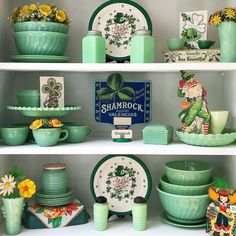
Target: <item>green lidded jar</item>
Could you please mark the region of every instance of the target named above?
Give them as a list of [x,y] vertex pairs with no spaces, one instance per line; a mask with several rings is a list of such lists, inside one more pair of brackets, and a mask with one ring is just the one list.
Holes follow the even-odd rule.
[[145,29],[141,29],[136,31],[132,39],[131,40],[131,47],[130,62],[133,63],[154,63],[155,60],[154,57],[155,50],[154,39],[151,35],[151,33],[150,31]]
[[94,216],[94,220],[95,228],[97,231],[103,231],[107,229],[108,224],[108,220],[109,206],[106,197],[101,196],[96,199],[96,203],[94,205],[93,212]]
[[67,189],[67,185],[68,179],[67,174],[65,170],[66,169],[66,165],[62,163],[51,163],[49,164],[45,164],[43,168],[42,181],[43,192],[46,194],[51,194],[53,195],[58,194],[62,194],[66,193]]
[[142,231],[146,229],[147,227],[147,203],[146,203],[144,198],[139,196],[134,198],[134,202],[132,208],[132,209],[133,227],[138,231]]
[[105,40],[102,36],[102,35],[101,31],[91,30],[92,31],[88,31],[88,35],[83,38],[82,43],[82,59],[83,63],[105,63],[106,59],[105,48]]

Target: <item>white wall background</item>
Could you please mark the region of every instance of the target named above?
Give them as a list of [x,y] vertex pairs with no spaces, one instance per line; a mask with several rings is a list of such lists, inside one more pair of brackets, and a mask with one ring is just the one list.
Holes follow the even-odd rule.
[[[93,111],[93,89],[94,81],[98,79],[106,79],[109,74],[105,73],[23,73],[16,72],[14,73],[0,73],[0,104],[3,105],[0,115],[0,121],[2,124],[20,122],[30,122],[32,119],[22,117],[18,112],[8,112],[3,108],[7,104],[14,104],[16,101],[15,94],[18,89],[30,89],[38,88],[39,84],[38,79],[40,75],[59,75],[65,77],[65,91],[67,104],[77,104],[81,105],[83,109],[78,112],[72,113],[63,120],[68,121],[77,121],[81,123],[89,124],[92,127],[95,134],[110,136],[111,126],[98,124],[94,122]],[[14,156],[0,157],[0,175],[8,168],[11,163],[15,163],[25,170],[27,175],[35,180],[40,184],[40,176],[42,169],[42,165],[48,162],[65,162],[70,176],[70,184],[87,207],[91,208],[93,201],[90,192],[89,181],[91,172],[98,161],[102,156],[77,155],[71,156],[44,156],[36,155],[34,156]],[[225,6],[235,4],[235,1],[208,0],[189,1],[191,0],[147,0],[145,1],[137,0],[149,13],[153,23],[153,35],[156,40],[156,49],[157,61],[162,62],[162,52],[167,50],[166,40],[171,37],[177,37],[179,28],[179,14],[181,11],[209,9],[209,14]],[[153,122],[168,123],[175,127],[179,127],[180,123],[177,117],[179,111],[180,99],[176,97],[176,92],[179,76],[177,73],[122,73],[126,80],[133,79],[137,80],[148,79],[152,81],[153,105]],[[86,33],[89,19],[95,9],[105,1],[99,0],[69,0],[65,1],[61,0],[56,0],[55,2],[58,6],[66,9],[72,18],[72,22],[70,30],[70,39],[68,48],[66,54],[71,57],[73,62],[81,62],[81,39]],[[177,159],[185,159],[189,158],[210,162],[214,167],[214,174],[220,177],[227,177],[233,184],[236,179],[233,166],[235,165],[234,157],[194,156],[185,157],[179,156],[139,156],[146,164],[152,173],[153,183],[153,189],[151,199],[151,206],[156,209],[159,205],[155,187],[159,178],[164,172],[163,164],[168,160]],[[196,75],[203,83],[206,87],[208,92],[208,101],[210,110],[224,109],[226,108],[230,110],[231,114],[228,125],[236,125],[236,112],[234,103],[235,99],[235,95],[234,91],[235,85],[235,74],[227,74],[228,78],[223,81],[220,73],[196,73]],[[7,21],[7,16],[11,14],[11,9],[15,6],[31,2],[33,1],[15,0],[1,0],[0,15],[0,61],[8,61],[8,57],[17,53],[11,33],[11,29],[10,25]],[[209,26],[209,39],[216,39],[218,46],[217,32],[216,28]],[[135,138],[141,138],[143,126],[135,126],[133,129],[135,134]]]

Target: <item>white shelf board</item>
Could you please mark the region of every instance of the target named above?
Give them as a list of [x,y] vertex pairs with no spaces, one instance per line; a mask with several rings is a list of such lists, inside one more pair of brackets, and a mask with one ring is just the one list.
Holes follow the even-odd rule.
[[128,154],[151,155],[236,155],[236,145],[235,143],[231,145],[222,147],[203,147],[187,145],[179,142],[175,142],[171,144],[167,145],[153,145],[143,144],[143,140],[137,140],[127,143],[114,143],[111,139],[99,137],[94,137],[83,143],[75,144],[69,144],[61,143],[55,146],[51,147],[40,147],[35,144],[29,144],[18,146],[10,147],[12,146],[0,146],[0,155],[56,155],[66,155],[87,154],[96,155],[103,154],[101,155],[116,154]]
[[52,71],[75,72],[117,72],[115,71],[124,72],[177,72],[181,70],[200,71],[218,71],[222,72],[227,71],[236,71],[236,63],[163,63],[141,64],[119,63],[90,64],[76,63],[22,63],[2,62],[0,65],[0,71]]
[[[69,236],[75,235],[75,236],[79,235],[86,236],[86,235],[97,236],[101,235],[104,236],[111,236],[109,235],[116,236],[124,235],[135,236],[139,235],[146,236],[157,235],[162,236],[166,235],[168,236],[172,235],[183,236],[205,236],[206,234],[204,228],[196,229],[188,229],[180,228],[169,225],[162,223],[159,216],[153,216],[148,218],[148,228],[144,231],[135,231],[132,226],[132,220],[128,217],[121,219],[116,219],[109,223],[109,228],[105,231],[97,231],[94,229],[94,225],[93,221],[83,225],[66,227],[57,229],[42,229],[32,230],[22,229],[21,236],[42,236],[47,235],[54,236],[66,236],[71,235]],[[2,225],[0,228],[0,235],[4,235],[4,228]]]

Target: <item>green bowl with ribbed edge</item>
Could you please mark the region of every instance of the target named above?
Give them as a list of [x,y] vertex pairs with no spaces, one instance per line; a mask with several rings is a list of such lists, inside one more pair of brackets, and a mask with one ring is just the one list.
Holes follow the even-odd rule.
[[69,26],[61,23],[49,22],[34,21],[31,21],[27,22],[22,22],[14,24],[13,27],[14,32],[29,31],[46,31],[57,32],[67,34],[69,30]]
[[192,185],[194,186],[199,185],[203,185],[207,184],[210,178],[213,169],[209,164],[202,162],[198,161],[186,160],[178,160],[176,161],[172,161],[165,163],[164,167],[165,167],[166,174],[169,182],[173,184],[180,185],[188,186]]
[[163,175],[160,179],[161,186],[163,190],[164,191],[168,193],[173,193],[171,194],[190,196],[207,194],[209,186],[213,185],[214,181],[213,177],[212,179],[211,177],[207,184],[204,185],[190,186],[179,185],[171,184],[168,180],[166,175]]
[[68,40],[68,36],[69,35],[56,32],[38,31],[24,31],[22,32],[18,32],[14,33],[14,37],[16,46],[19,53],[19,54],[24,55],[50,55],[63,56],[64,53],[66,49]]
[[161,203],[163,207],[169,215],[179,219],[186,220],[196,220],[204,218],[206,215],[207,208],[209,204],[210,200],[208,194],[192,196],[178,195],[164,192],[160,184],[156,187],[158,192],[158,193]]

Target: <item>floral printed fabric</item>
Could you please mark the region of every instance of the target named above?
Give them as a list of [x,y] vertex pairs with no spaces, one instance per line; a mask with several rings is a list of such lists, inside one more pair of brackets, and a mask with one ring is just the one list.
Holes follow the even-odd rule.
[[68,225],[71,221],[83,211],[84,207],[79,201],[79,200],[75,199],[72,203],[63,206],[57,207],[47,207],[34,204],[30,204],[28,208],[28,211],[32,213],[34,215],[48,228],[55,228],[64,227]]

